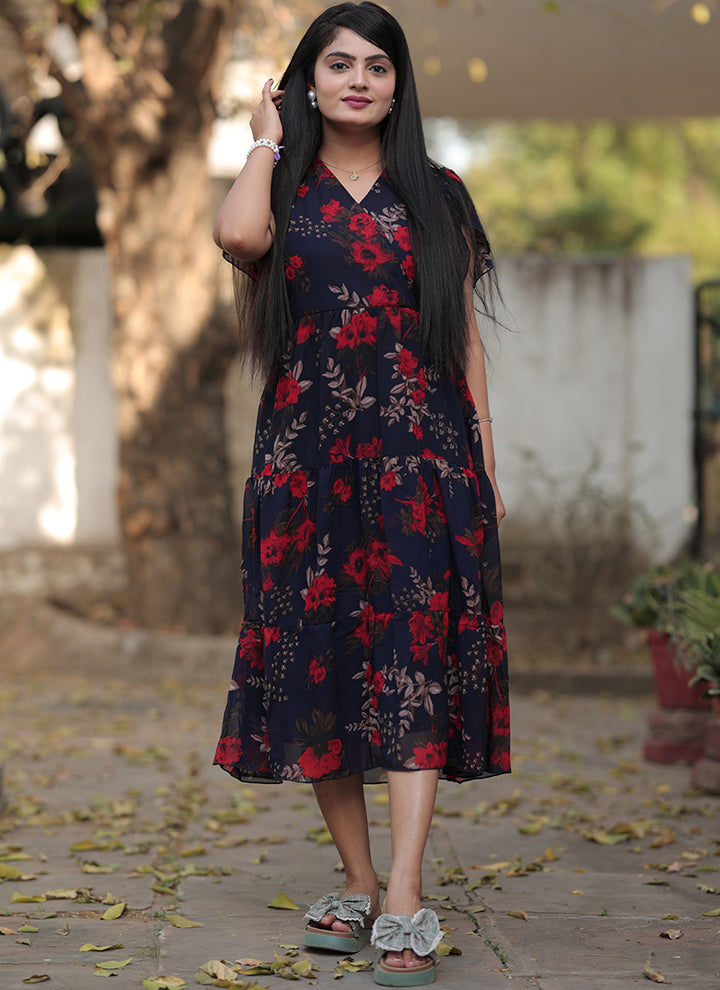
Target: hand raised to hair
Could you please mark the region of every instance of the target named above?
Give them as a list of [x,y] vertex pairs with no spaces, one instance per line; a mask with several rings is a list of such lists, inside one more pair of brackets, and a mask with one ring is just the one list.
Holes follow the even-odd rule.
[[252,113],[250,120],[250,125],[254,139],[268,138],[278,144],[282,141],[283,129],[278,110],[281,105],[284,92],[279,90],[272,92],[273,79],[269,79],[263,86],[261,102]]

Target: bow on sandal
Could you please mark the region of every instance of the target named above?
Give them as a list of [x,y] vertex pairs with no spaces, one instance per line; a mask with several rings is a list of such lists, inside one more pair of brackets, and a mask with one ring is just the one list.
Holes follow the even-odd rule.
[[[341,897],[336,893],[330,893],[322,897],[311,906],[305,916],[309,920],[305,930],[304,942],[305,946],[325,948],[344,953],[359,951],[370,939],[370,929],[364,926],[371,909],[371,899],[369,895],[353,894]],[[338,932],[311,922],[319,922],[321,918],[329,914],[349,925],[352,932]]]
[[[378,917],[373,926],[371,941],[373,945],[383,953],[375,965],[374,973],[375,983],[384,986],[419,986],[434,982],[436,977],[436,961],[430,956],[443,937],[437,914],[430,909],[424,908],[412,915],[397,915],[383,914]],[[400,952],[407,947],[420,957],[427,957],[421,965],[411,967],[405,966],[391,966],[384,960],[384,952]]]

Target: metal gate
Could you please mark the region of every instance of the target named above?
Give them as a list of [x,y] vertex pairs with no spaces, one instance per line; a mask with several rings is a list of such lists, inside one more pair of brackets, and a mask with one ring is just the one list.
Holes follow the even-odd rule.
[[698,516],[693,550],[696,556],[720,555],[720,279],[703,283],[697,287],[695,294],[696,334],[695,431],[694,446]]

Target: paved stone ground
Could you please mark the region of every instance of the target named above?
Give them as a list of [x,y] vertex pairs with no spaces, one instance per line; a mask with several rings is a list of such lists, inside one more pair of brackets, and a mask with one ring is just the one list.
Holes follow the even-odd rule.
[[[300,907],[341,883],[334,853],[307,785],[243,786],[210,766],[232,657],[232,643],[174,642],[115,632],[99,634],[69,626],[6,622],[0,633],[0,746],[8,804],[0,825],[0,895],[0,989],[20,990],[29,977],[46,975],[55,990],[81,990],[97,986],[97,963],[132,961],[114,970],[113,986],[132,988],[160,974],[197,986],[196,970],[209,960],[273,959],[301,943],[302,911],[267,908],[281,891]],[[427,861],[426,894],[448,930],[448,942],[463,952],[441,958],[437,987],[449,990],[518,986],[528,990],[597,990],[648,984],[647,963],[678,990],[710,990],[720,983],[720,916],[709,916],[720,900],[720,799],[690,791],[688,767],[645,764],[640,755],[648,699],[614,696],[559,696],[537,691],[524,696],[520,678],[513,701],[514,774],[468,785],[441,784]],[[390,866],[386,790],[378,785],[367,791],[378,870]],[[342,984],[334,979],[338,956],[312,951],[315,987],[372,987],[371,972],[344,972]],[[288,983],[276,975],[236,976],[236,984],[280,989]],[[127,906],[120,919],[102,920],[102,912],[119,901]],[[173,914],[201,923],[197,928],[174,927]],[[683,932],[676,940],[661,935],[672,928]],[[83,944],[118,948],[81,951]],[[301,948],[287,963],[306,958]]]

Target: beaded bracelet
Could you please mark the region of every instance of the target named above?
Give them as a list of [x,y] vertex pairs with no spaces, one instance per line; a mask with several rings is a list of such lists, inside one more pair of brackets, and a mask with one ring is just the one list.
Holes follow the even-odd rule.
[[257,148],[262,147],[266,147],[272,150],[274,159],[274,168],[280,160],[280,150],[285,146],[280,146],[275,142],[267,138],[262,138],[254,141],[247,152],[246,161],[250,156],[250,154]]

